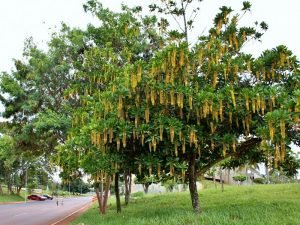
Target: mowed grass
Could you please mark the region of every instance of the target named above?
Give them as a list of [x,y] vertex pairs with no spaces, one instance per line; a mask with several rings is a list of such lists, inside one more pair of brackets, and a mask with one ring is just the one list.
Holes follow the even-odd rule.
[[24,197],[25,193],[23,190],[22,192],[21,190],[20,195],[12,194],[13,195],[7,194],[7,188],[6,186],[2,186],[2,189],[4,194],[0,194],[0,203],[15,202],[25,201]]
[[76,225],[82,223],[85,225],[96,225],[100,224],[107,225],[155,225],[159,224],[164,225],[188,225],[199,224],[203,225],[207,224],[220,225],[300,225],[300,184],[278,184],[276,185],[231,186],[226,186],[223,193],[218,189],[207,189],[200,191],[200,199],[203,212],[199,215],[193,213],[191,206],[190,196],[188,192],[151,195],[135,200],[126,207],[122,207],[122,213],[117,214],[114,202],[109,204],[109,209],[106,215],[99,215],[96,203],[86,212],[74,221],[71,225]]
[[25,201],[23,200],[25,199],[21,196],[17,195],[11,195],[5,194],[1,195],[0,193],[0,203],[13,202]]

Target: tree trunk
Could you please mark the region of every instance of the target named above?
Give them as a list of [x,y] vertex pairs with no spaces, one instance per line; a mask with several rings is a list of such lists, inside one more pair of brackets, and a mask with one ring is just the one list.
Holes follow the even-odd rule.
[[194,153],[192,153],[189,160],[188,171],[189,182],[189,186],[190,194],[192,202],[192,206],[194,210],[195,213],[200,213],[201,211],[200,205],[199,202],[199,198],[197,190],[197,186],[196,184],[197,180],[195,168],[196,160],[196,154]]
[[98,202],[99,208],[99,212],[101,215],[102,211],[101,213],[102,205],[102,198],[99,192],[99,186],[98,188],[96,183],[95,185],[95,190]]
[[266,173],[267,184],[269,184],[270,183],[269,174],[268,161],[268,159],[265,163],[265,167]]
[[224,187],[223,174],[221,167],[220,169],[220,175],[221,189],[223,193],[224,191]]
[[7,184],[7,190],[8,194],[14,194],[14,193],[11,181],[9,180]]
[[147,194],[149,189],[150,184],[148,183],[144,183],[143,185],[144,193]]
[[26,170],[24,169],[23,168],[22,172],[19,177],[20,179],[20,184],[18,185],[16,185],[16,189],[17,195],[20,195],[20,192],[22,188],[23,187],[25,186],[26,178]]
[[104,214],[106,213],[106,209],[107,203],[108,195],[110,188],[110,176],[106,175],[105,180],[105,189],[104,187],[104,183],[102,179],[101,180],[101,188],[99,192],[99,188],[96,183],[95,185],[95,190],[99,206],[99,212],[100,214]]
[[230,169],[228,168],[227,170],[228,174],[226,175],[228,175],[227,180],[228,178],[228,186],[230,183]]
[[0,194],[3,194],[2,184],[0,182]]
[[216,189],[217,187],[215,176],[215,173],[213,173],[213,182],[215,186]]
[[131,172],[128,170],[126,170],[124,175],[125,179],[125,205],[129,205],[128,204],[130,200],[131,191],[132,177]]
[[248,171],[247,173],[248,168],[249,167],[245,166],[245,173],[247,186],[249,184],[248,177]]
[[17,186],[17,195],[20,195],[20,192],[22,188],[21,184],[20,186]]
[[120,199],[119,184],[119,173],[116,173],[115,176],[115,193],[116,199],[117,213],[120,213],[121,211],[121,204]]
[[107,204],[108,196],[110,189],[110,184],[111,180],[109,175],[107,175],[106,178],[106,182],[104,195],[103,199],[102,210],[102,214],[105,214],[106,212]]

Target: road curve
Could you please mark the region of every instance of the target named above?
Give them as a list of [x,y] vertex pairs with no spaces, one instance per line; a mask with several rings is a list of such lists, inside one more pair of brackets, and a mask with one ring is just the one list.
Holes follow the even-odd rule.
[[58,222],[65,218],[69,215],[88,205],[92,201],[92,197],[79,197],[75,198],[68,198],[55,200],[37,201],[32,201],[25,203],[14,204],[0,205],[0,224],[3,225],[56,225],[60,224]]

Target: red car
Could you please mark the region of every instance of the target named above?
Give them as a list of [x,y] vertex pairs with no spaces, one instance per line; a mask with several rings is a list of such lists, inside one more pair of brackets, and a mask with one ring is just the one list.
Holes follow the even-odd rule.
[[31,194],[33,195],[30,195],[26,198],[30,200],[34,200],[43,201],[47,199],[47,198],[43,196],[35,194]]

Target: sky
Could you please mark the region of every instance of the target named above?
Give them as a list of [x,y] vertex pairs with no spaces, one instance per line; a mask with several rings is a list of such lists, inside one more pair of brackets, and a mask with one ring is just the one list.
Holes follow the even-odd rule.
[[[94,23],[95,19],[91,15],[84,13],[82,5],[86,0],[8,0],[0,0],[0,71],[10,71],[13,67],[12,58],[21,59],[24,45],[24,40],[29,37],[32,37],[39,47],[46,50],[46,44],[49,39],[51,33],[58,30],[62,20],[70,26],[83,28],[89,23]],[[242,18],[242,23],[250,24],[254,21],[264,21],[268,23],[269,29],[262,39],[262,43],[255,42],[249,43],[245,50],[257,56],[264,50],[275,47],[280,44],[286,44],[300,59],[300,31],[299,27],[300,19],[300,0],[249,0],[252,4],[252,12]],[[200,5],[200,13],[196,23],[199,33],[207,31],[212,23],[212,19],[220,7],[224,5],[232,6],[233,9],[240,9],[242,5],[242,0],[204,0]],[[100,0],[104,5],[114,10],[119,10],[122,2],[132,6],[138,4],[146,6],[155,0],[141,0],[137,1],[129,0]]]

